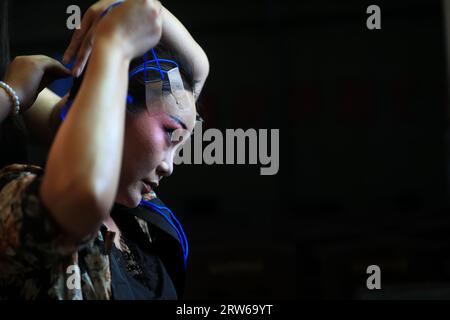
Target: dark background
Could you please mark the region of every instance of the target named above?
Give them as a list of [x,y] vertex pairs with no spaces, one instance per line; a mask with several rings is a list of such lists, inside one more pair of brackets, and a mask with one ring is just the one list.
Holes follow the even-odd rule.
[[[276,176],[259,176],[259,165],[186,165],[176,167],[173,176],[162,184],[158,194],[182,220],[190,241],[189,271],[186,298],[276,298],[450,298],[450,218],[448,180],[449,173],[446,33],[442,0],[350,1],[326,0],[218,2],[202,0],[163,2],[189,29],[208,54],[211,65],[211,73],[202,97],[201,115],[205,118],[204,128],[255,128],[280,129],[280,170]],[[78,3],[84,11],[93,1],[58,0],[22,1],[14,0],[12,4],[11,35],[13,55],[42,53],[58,57],[68,45],[71,33],[66,27],[66,7]],[[371,31],[366,28],[366,8],[371,4],[380,5],[382,14],[382,30]],[[373,264],[381,266],[382,290],[369,291],[366,287],[366,267]],[[38,162],[42,162],[42,151],[30,146],[30,155]]]

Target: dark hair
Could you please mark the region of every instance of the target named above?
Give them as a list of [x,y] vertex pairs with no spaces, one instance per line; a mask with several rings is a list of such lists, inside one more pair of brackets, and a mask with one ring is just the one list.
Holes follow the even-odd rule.
[[[158,46],[154,48],[155,53],[158,59],[165,59],[175,61],[178,65],[185,89],[189,90],[193,90],[193,78],[192,67],[178,54],[170,50],[160,43]],[[128,109],[135,112],[145,107],[145,84],[143,81],[143,71],[141,74],[130,79],[128,87],[128,93],[133,97],[133,101],[132,105],[128,105]],[[84,76],[84,72],[81,76],[75,79],[68,99],[69,101],[73,101],[80,88]],[[130,71],[144,63],[144,57],[140,57],[133,60],[130,65]],[[169,64],[171,63],[160,62],[161,69],[168,71],[175,66]],[[166,76],[163,82],[163,91],[170,91],[170,85]],[[148,60],[154,60],[151,53],[146,55]]]
[[8,0],[0,0],[0,78],[1,80],[4,76],[8,63],[9,65],[10,57],[9,33],[8,23],[9,25],[8,18]]
[[[180,55],[161,44],[154,48],[155,53],[158,59],[174,61],[178,66],[183,82],[184,88],[191,91],[193,90],[193,77],[192,68]],[[133,110],[139,109],[145,106],[145,91],[144,72],[140,72],[134,77],[130,78],[128,90],[129,95],[133,98],[133,105],[128,107],[133,107]],[[131,61],[130,70],[132,70],[144,64],[144,58],[140,57]],[[177,66],[169,62],[160,61],[159,63],[162,70],[168,71]],[[163,92],[170,92],[170,83],[167,76],[163,80],[162,88]],[[160,74],[156,71],[152,71],[147,73],[148,79],[160,79]],[[154,59],[150,52],[147,56],[148,61]]]

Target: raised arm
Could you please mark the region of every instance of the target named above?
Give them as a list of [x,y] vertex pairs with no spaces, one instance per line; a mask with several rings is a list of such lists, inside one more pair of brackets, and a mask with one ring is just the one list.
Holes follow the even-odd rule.
[[108,216],[116,195],[121,165],[125,118],[125,105],[128,82],[128,70],[131,59],[142,54],[158,43],[161,33],[161,23],[160,2],[150,0],[132,0],[125,3],[108,14],[98,25],[95,31],[95,39],[89,64],[85,74],[83,83],[67,117],[57,133],[49,155],[45,173],[40,191],[42,201],[56,221],[70,237],[76,241],[96,232],[104,219]]
[[[209,73],[209,62],[206,53],[194,39],[183,25],[170,11],[163,7],[162,11],[163,29],[161,40],[164,44],[178,53],[192,66],[194,81],[194,92],[196,100],[200,94]],[[94,29],[96,24],[101,20],[102,12],[112,4],[119,2],[116,0],[101,0],[91,6],[84,16],[81,25],[81,29],[75,32],[69,45],[64,55],[64,62],[66,63],[76,56],[76,61],[73,70],[74,76],[78,76],[84,68],[91,51],[91,43],[93,38],[93,34],[90,30]]]
[[59,124],[59,111],[64,105],[67,97],[61,98],[50,90],[45,88],[38,96],[34,104],[23,115],[27,129],[31,133],[31,137],[37,142],[44,146],[50,146],[52,142]]
[[166,45],[182,56],[192,67],[193,71],[194,85],[194,94],[197,99],[201,92],[209,73],[209,61],[207,55],[197,42],[193,38],[184,26],[169,10],[163,7],[163,31],[161,41]]

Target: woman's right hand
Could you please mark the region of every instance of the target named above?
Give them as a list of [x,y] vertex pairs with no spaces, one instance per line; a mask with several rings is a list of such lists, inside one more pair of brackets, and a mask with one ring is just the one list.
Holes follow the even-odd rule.
[[27,110],[35,101],[39,93],[48,85],[52,82],[60,78],[64,78],[70,76],[70,71],[55,59],[41,55],[36,55],[34,56],[21,56],[14,59],[8,67],[4,79],[4,81],[14,89],[19,97],[21,104],[21,111]]
[[[98,24],[95,28],[94,35],[92,38],[93,46],[96,42],[103,41],[109,41],[122,50],[126,58],[130,60],[143,54],[157,45],[160,40],[162,32],[162,6],[160,2],[156,0],[135,0],[124,2],[112,10],[103,18],[99,20]],[[80,49],[81,52],[86,51],[91,52],[84,44]]]

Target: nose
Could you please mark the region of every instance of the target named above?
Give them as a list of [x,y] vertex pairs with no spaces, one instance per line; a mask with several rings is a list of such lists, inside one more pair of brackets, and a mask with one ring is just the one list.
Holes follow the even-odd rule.
[[162,162],[161,163],[157,168],[156,172],[159,177],[166,177],[170,176],[173,172],[173,161],[171,160],[168,161],[166,160]]

